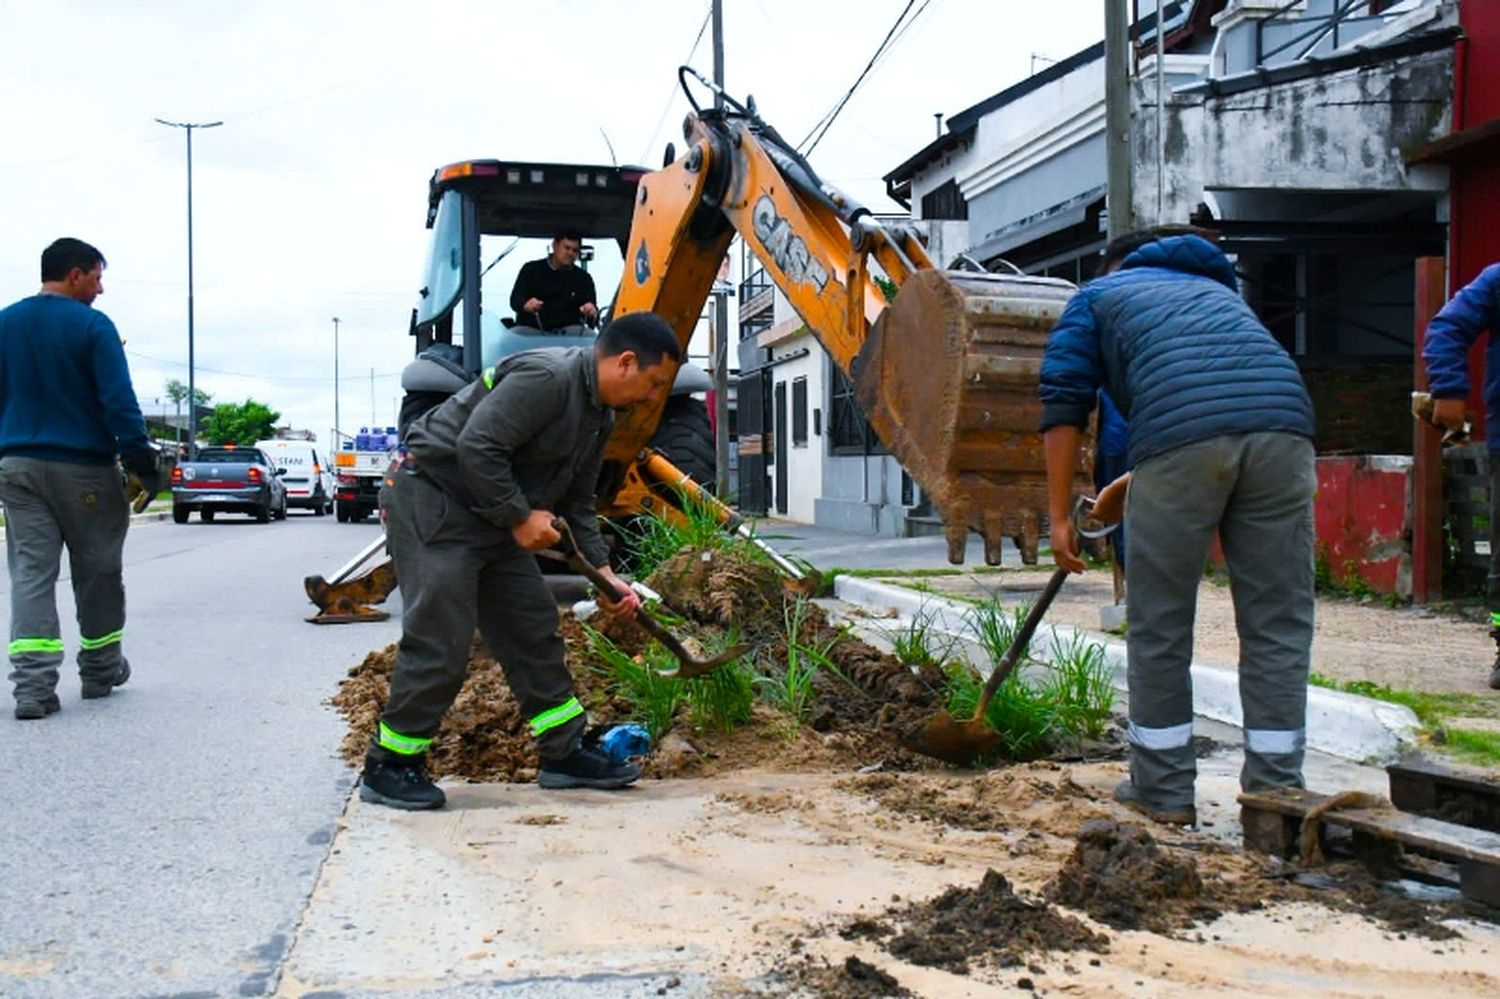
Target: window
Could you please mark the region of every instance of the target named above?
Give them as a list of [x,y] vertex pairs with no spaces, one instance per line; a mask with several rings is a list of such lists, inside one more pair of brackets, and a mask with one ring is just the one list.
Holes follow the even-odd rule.
[[921,219],[926,220],[968,220],[967,203],[954,180],[950,179],[921,198]]
[[808,446],[808,402],[807,379],[804,375],[794,379],[792,385],[792,409],[791,418],[792,424],[791,433],[793,446]]
[[889,452],[875,435],[857,404],[852,383],[842,371],[830,361],[830,390],[828,417],[829,453],[836,455],[859,455],[884,454]]

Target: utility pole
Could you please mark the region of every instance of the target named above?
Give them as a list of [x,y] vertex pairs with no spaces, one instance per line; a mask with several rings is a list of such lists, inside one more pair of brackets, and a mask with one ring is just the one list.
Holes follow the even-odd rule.
[[332,449],[336,451],[340,450],[340,443],[338,436],[340,429],[339,396],[339,329],[340,321],[339,317],[333,317],[334,337],[334,422]]
[[[728,306],[729,299],[727,276],[721,267],[720,278],[714,285],[715,317],[713,379],[714,395],[715,494],[721,499],[727,499],[729,493],[728,378]],[[715,111],[723,111],[724,60],[722,0],[713,0],[712,13],[712,42],[714,63],[715,99]]]
[[222,121],[203,123],[176,122],[157,118],[157,122],[170,127],[183,128],[186,134],[187,168],[188,282],[188,375],[189,429],[188,454],[189,460],[196,459],[197,413],[195,378],[193,250],[192,141],[193,128],[210,128],[222,125]]
[[1132,155],[1130,115],[1128,14],[1126,0],[1104,0],[1105,22],[1105,77],[1108,235],[1111,239],[1129,232],[1134,228],[1132,178]]

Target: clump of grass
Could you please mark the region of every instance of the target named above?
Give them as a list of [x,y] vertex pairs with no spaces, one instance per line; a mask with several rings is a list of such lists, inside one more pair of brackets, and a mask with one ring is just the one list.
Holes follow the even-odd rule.
[[671,668],[676,663],[670,653],[654,641],[647,644],[638,660],[606,636],[591,627],[584,626],[585,635],[598,662],[595,668],[608,679],[613,692],[629,703],[638,721],[647,728],[654,743],[670,730],[677,711],[686,698],[686,691],[680,679],[662,675],[658,670]]
[[[729,731],[750,719],[755,697],[755,674],[743,658],[724,665],[705,675],[681,681],[685,688],[690,721],[695,725],[720,731]],[[739,640],[738,631],[732,629],[708,654],[716,654]]]
[[[984,718],[1003,738],[996,756],[1014,760],[1037,759],[1069,740],[1102,737],[1110,721],[1114,702],[1113,679],[1101,646],[1078,636],[1066,644],[1053,636],[1052,663],[1024,675],[1019,668],[1001,682]],[[992,599],[976,605],[972,625],[975,638],[996,664],[1010,651],[1030,607],[1026,605],[1007,611]],[[971,717],[985,683],[965,664],[955,663],[946,668],[947,682],[945,692],[949,713],[958,718]],[[1020,651],[1021,661],[1027,660],[1029,644]]]
[[719,549],[735,545],[760,557],[764,557],[758,548],[727,533],[716,519],[709,505],[678,491],[675,508],[652,512],[625,523],[616,524],[616,529],[629,550],[631,567],[637,576],[644,577],[682,548]]
[[940,666],[950,659],[957,641],[955,636],[945,635],[938,630],[936,622],[937,615],[924,604],[902,628],[883,629],[885,636],[892,646],[893,653],[906,665],[919,667]]
[[1044,691],[1057,705],[1061,731],[1072,734],[1080,734],[1090,739],[1099,739],[1104,735],[1112,718],[1115,695],[1112,669],[1105,660],[1104,647],[1074,631],[1071,639],[1065,642],[1054,632],[1050,668],[1042,684]]
[[829,654],[834,645],[843,637],[842,632],[825,642],[809,641],[805,633],[811,607],[806,599],[800,597],[784,606],[786,662],[773,667],[771,671],[757,678],[768,701],[798,722],[807,720],[815,700],[814,679],[820,670],[838,671]]
[[1500,767],[1500,733],[1469,729],[1449,728],[1444,730],[1445,737],[1443,743],[1447,749],[1462,759],[1486,767]]

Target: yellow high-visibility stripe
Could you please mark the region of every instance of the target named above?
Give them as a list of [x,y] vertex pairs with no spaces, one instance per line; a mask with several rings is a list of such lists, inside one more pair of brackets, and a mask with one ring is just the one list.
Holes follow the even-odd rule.
[[421,738],[405,736],[392,730],[382,720],[379,724],[378,744],[383,748],[401,755],[414,755],[424,752],[432,744],[433,738]]
[[534,736],[538,736],[583,714],[584,710],[575,696],[563,704],[543,712],[532,718],[529,723]]
[[10,641],[7,653],[14,655],[31,652],[50,652],[61,653],[65,650],[61,638],[23,638]]
[[80,647],[84,650],[92,650],[101,648],[111,644],[121,642],[123,634],[123,628],[97,638],[80,637]]

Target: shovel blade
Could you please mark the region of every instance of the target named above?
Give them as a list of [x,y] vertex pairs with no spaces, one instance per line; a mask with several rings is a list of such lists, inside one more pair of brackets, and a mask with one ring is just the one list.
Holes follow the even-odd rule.
[[1002,740],[1000,733],[979,718],[957,720],[946,712],[939,712],[905,735],[901,741],[902,745],[915,752],[958,766],[969,766],[978,758],[1000,747]]
[[739,659],[754,649],[754,643],[741,643],[726,648],[711,658],[701,660],[679,655],[679,666],[672,670],[658,670],[659,675],[683,678],[691,678],[704,675],[722,666]]

